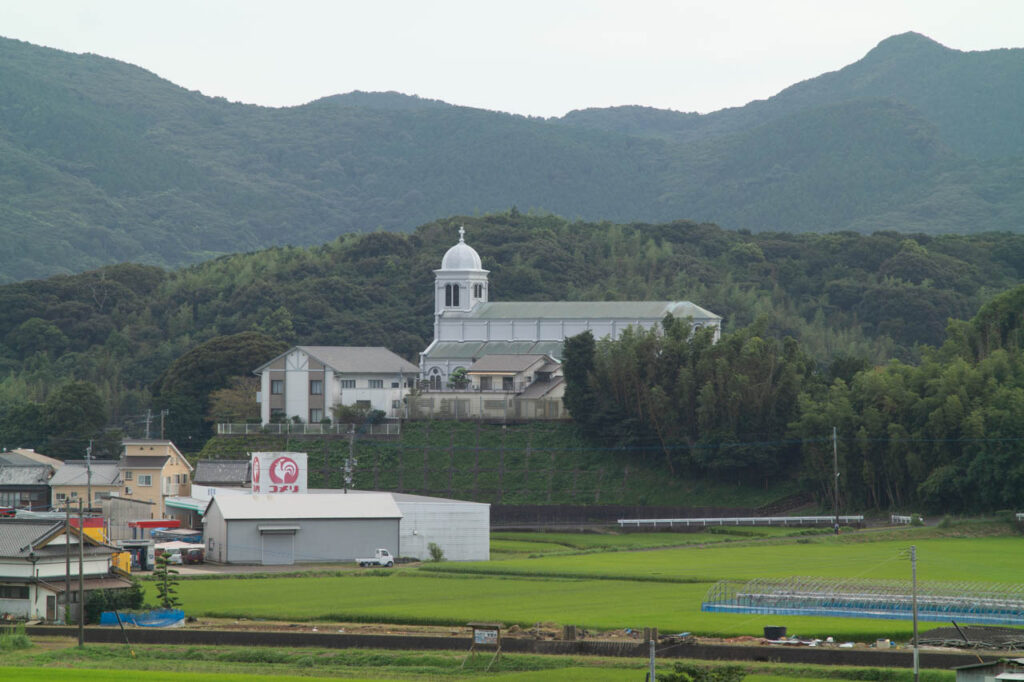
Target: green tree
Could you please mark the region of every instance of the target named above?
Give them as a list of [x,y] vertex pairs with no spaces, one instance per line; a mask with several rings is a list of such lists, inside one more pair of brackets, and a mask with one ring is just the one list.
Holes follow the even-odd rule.
[[169,567],[168,559],[166,554],[161,554],[156,560],[156,566],[153,572],[153,578],[156,584],[158,602],[161,607],[167,609],[172,609],[180,606],[180,601],[177,597],[178,571]]

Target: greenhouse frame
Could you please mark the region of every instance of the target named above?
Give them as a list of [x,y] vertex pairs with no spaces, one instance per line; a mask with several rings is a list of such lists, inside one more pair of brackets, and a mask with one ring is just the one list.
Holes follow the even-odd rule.
[[[759,614],[804,615],[908,620],[913,618],[911,581],[795,577],[783,579],[756,579],[748,581],[720,581],[710,588],[701,606],[703,612]],[[964,582],[947,583],[918,581],[917,586],[918,620],[949,621],[977,624],[1024,625],[1024,584],[999,584]]]

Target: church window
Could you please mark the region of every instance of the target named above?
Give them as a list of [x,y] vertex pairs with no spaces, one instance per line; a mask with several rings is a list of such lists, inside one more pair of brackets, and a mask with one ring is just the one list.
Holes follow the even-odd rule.
[[482,284],[474,284],[474,297],[479,299],[483,297],[483,288]]
[[368,379],[368,388],[383,388],[383,379]]
[[452,285],[448,283],[445,287],[445,303],[446,307],[452,307]]
[[452,306],[457,308],[460,304],[460,289],[462,288],[457,285],[452,285]]

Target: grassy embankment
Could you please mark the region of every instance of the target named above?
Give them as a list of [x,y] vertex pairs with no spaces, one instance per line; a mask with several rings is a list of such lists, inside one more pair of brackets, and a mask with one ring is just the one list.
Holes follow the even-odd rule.
[[[357,680],[444,680],[530,682],[634,682],[643,678],[647,665],[642,659],[506,654],[487,672],[490,656],[482,655],[472,658],[459,651],[413,652],[370,650],[297,649],[206,646],[179,647],[155,645],[132,646],[133,655],[124,645],[88,645],[79,650],[71,639],[38,641],[32,648],[15,652],[0,652],[0,677],[7,682],[138,680],[142,674],[148,682],[176,682],[184,677],[197,682],[296,682],[313,678]],[[912,682],[910,670],[883,670],[849,667],[794,665],[753,662],[740,665],[748,672],[747,682],[769,682],[882,679],[893,682]],[[952,672],[925,670],[921,675],[922,682],[953,682]],[[658,661],[659,672],[672,670],[672,662]],[[721,664],[699,661],[696,665],[714,667]]]
[[[796,492],[792,483],[781,483],[771,486],[743,486],[669,476],[661,453],[637,454],[614,448],[599,448],[581,438],[572,423],[529,423],[505,427],[471,422],[404,422],[399,440],[356,440],[354,451],[358,464],[354,481],[357,488],[399,491],[505,504],[618,504],[732,507],[758,507]],[[309,455],[309,486],[341,488],[341,470],[348,453],[348,439],[255,435],[215,437],[206,443],[198,458],[244,458],[251,451],[300,451]]]

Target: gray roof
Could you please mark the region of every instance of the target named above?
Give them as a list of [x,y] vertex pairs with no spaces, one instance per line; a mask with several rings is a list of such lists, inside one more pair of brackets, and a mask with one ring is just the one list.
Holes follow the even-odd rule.
[[517,355],[521,354],[548,355],[555,358],[561,357],[563,341],[467,341],[463,342],[451,341],[436,342],[424,356],[428,358],[432,357],[456,359],[462,359],[471,363],[488,355]]
[[48,485],[52,471],[52,467],[34,462],[30,465],[6,465],[0,464],[0,486],[44,486]]
[[339,374],[354,373],[358,374],[375,373],[394,375],[399,374],[417,374],[419,370],[416,366],[384,347],[320,346],[296,346],[254,370],[254,373],[259,373],[274,361],[296,349],[303,351],[331,368]]
[[538,399],[543,397],[564,382],[564,377],[556,377],[550,381],[542,382],[535,382],[526,387],[522,392],[518,394],[518,397],[524,399]]
[[[47,545],[50,540],[62,534],[64,530],[64,520],[24,519],[0,519],[0,557],[18,557],[27,558],[34,552],[39,558],[65,556],[65,544],[63,538]],[[94,541],[86,536],[85,554],[110,553],[111,549]],[[74,574],[77,576],[77,567]],[[77,532],[72,528],[72,533]]]
[[195,483],[201,485],[232,484],[244,485],[251,482],[251,460],[201,460],[197,462],[194,478]]
[[32,545],[51,535],[54,531],[62,529],[63,521],[41,520],[3,519],[0,523],[0,557],[11,557],[28,556]]
[[170,457],[169,455],[133,455],[123,457],[122,462],[124,468],[146,468],[157,469],[162,468]]
[[545,354],[524,354],[520,355],[508,354],[488,354],[478,360],[469,368],[469,372],[521,372],[540,361],[549,359]]
[[[79,485],[88,485],[88,475],[85,460],[68,460],[54,475],[50,482],[50,486]],[[90,467],[92,471],[92,485],[101,486],[119,486],[121,482],[119,466],[119,462],[115,460],[92,460]]]
[[0,466],[8,465],[9,466],[39,466],[41,463],[19,453],[13,452],[4,452],[0,454]]
[[688,301],[594,301],[580,302],[558,301],[543,301],[539,302],[497,302],[481,303],[465,316],[483,319],[595,319],[608,318],[629,320],[634,319],[652,319],[659,320],[669,313],[678,318],[690,317],[696,320],[719,320],[721,317]]
[[296,494],[285,494],[222,495],[212,498],[206,510],[206,515],[215,504],[225,520],[245,519],[307,519],[400,518],[402,515],[389,493],[378,493],[374,495],[359,496],[343,494]]

